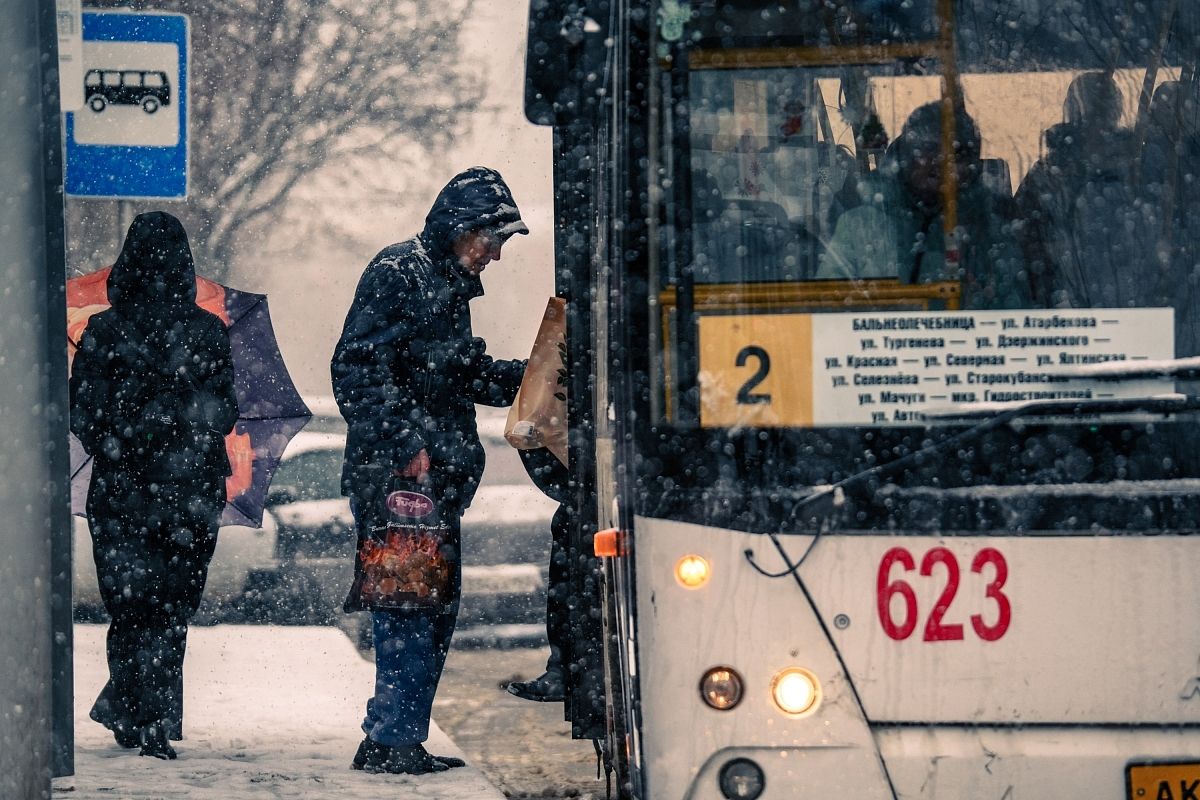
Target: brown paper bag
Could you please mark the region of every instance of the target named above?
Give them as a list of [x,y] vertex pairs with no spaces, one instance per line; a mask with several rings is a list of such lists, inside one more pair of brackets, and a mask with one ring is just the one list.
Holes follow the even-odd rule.
[[505,438],[516,449],[548,448],[565,466],[567,462],[567,429],[566,402],[567,380],[565,322],[565,299],[553,297],[549,300],[516,398],[510,409],[505,430]]

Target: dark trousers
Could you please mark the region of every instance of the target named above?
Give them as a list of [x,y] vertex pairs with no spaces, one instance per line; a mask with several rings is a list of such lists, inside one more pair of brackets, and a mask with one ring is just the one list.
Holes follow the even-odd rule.
[[[450,513],[445,521],[450,528],[445,548],[452,568],[448,595],[438,607],[407,610],[372,610],[376,670],[375,695],[368,700],[362,730],[373,741],[392,747],[419,744],[427,739],[432,707],[455,627],[461,594],[460,513]],[[353,502],[352,509],[361,534],[378,523],[378,519],[369,519],[358,502]]]
[[548,578],[546,624],[548,640],[551,652],[547,666],[548,670],[562,668],[562,653],[566,651],[570,635],[569,602],[570,595],[568,539],[571,513],[566,505],[560,505],[553,516],[551,527],[552,543]]
[[432,707],[454,630],[457,608],[455,603],[454,612],[443,613],[420,611],[372,611],[376,658],[376,677],[375,694],[368,702],[362,729],[371,740],[393,747],[418,744],[427,740]]
[[197,498],[194,487],[163,486],[116,495],[97,491],[94,481],[88,507],[100,593],[111,619],[107,636],[109,678],[92,709],[92,718],[111,728],[163,724],[172,738],[182,738],[183,666],[189,622],[199,606],[216,542],[221,499],[212,491]]

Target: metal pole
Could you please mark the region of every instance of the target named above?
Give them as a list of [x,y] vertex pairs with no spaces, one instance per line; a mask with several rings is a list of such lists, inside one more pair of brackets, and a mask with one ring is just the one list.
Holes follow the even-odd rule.
[[[0,418],[5,420],[5,435],[0,438],[0,527],[5,541],[0,567],[0,689],[0,798],[49,797],[52,768],[70,769],[70,544],[68,522],[65,367],[65,304],[63,298],[62,197],[55,4],[44,0],[0,0],[0,51],[6,55],[7,68],[0,72],[0,99],[9,111],[0,115],[0,225],[0,275],[6,276],[6,291],[0,294],[0,346],[5,354],[0,366]],[[56,712],[68,714],[66,735],[52,741],[52,720]],[[55,708],[55,698],[67,697],[66,708]]]
[[116,242],[114,252],[119,253],[123,244],[129,226],[132,221],[132,202],[125,200],[118,200],[116,217],[117,221]]
[[[45,410],[45,429],[49,475],[46,484],[48,535],[51,547],[52,775],[56,777],[74,774],[74,694],[72,560],[72,535],[70,501],[69,406],[66,357],[66,236],[61,95],[58,70],[42,75],[42,98],[43,200],[45,231],[45,298],[42,310],[45,318],[47,404]],[[45,1],[38,3],[41,14],[40,35],[45,63],[57,64],[59,39],[57,3]]]
[[955,36],[954,0],[939,0],[938,7],[943,75],[942,116],[941,120],[942,142],[942,182],[945,260],[947,268],[955,268],[959,265],[960,255],[957,240],[958,214],[958,179],[954,146],[957,136],[955,110],[965,107],[959,82]]

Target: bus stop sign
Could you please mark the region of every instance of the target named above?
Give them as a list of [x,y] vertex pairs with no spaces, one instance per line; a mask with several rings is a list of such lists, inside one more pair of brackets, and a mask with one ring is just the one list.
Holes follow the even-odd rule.
[[82,16],[82,107],[65,115],[65,190],[68,195],[115,198],[186,198],[188,183],[188,73],[190,37],[188,16],[179,14],[112,11],[86,11]]

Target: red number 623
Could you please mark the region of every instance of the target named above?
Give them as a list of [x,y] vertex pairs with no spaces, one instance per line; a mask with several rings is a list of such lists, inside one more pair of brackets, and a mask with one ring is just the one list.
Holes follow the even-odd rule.
[[[877,610],[883,630],[893,640],[905,640],[913,634],[918,623],[917,597],[913,587],[902,577],[892,579],[893,570],[899,566],[903,574],[918,569],[913,555],[905,548],[895,547],[885,553],[880,563],[877,575]],[[924,641],[954,641],[964,639],[964,625],[943,621],[959,589],[960,569],[956,556],[948,548],[937,546],[926,552],[920,563],[919,576],[931,577],[938,566],[945,573],[946,582],[926,621],[922,637]],[[989,565],[995,569],[992,579],[985,587],[985,597],[995,602],[997,614],[994,624],[988,624],[981,613],[970,616],[971,626],[978,637],[986,641],[995,641],[1004,636],[1011,622],[1011,603],[1002,590],[1008,578],[1008,567],[1004,557],[996,548],[986,547],[976,554],[971,564],[971,573],[980,574]],[[903,613],[899,621],[893,615],[893,600],[897,595],[902,599]]]

